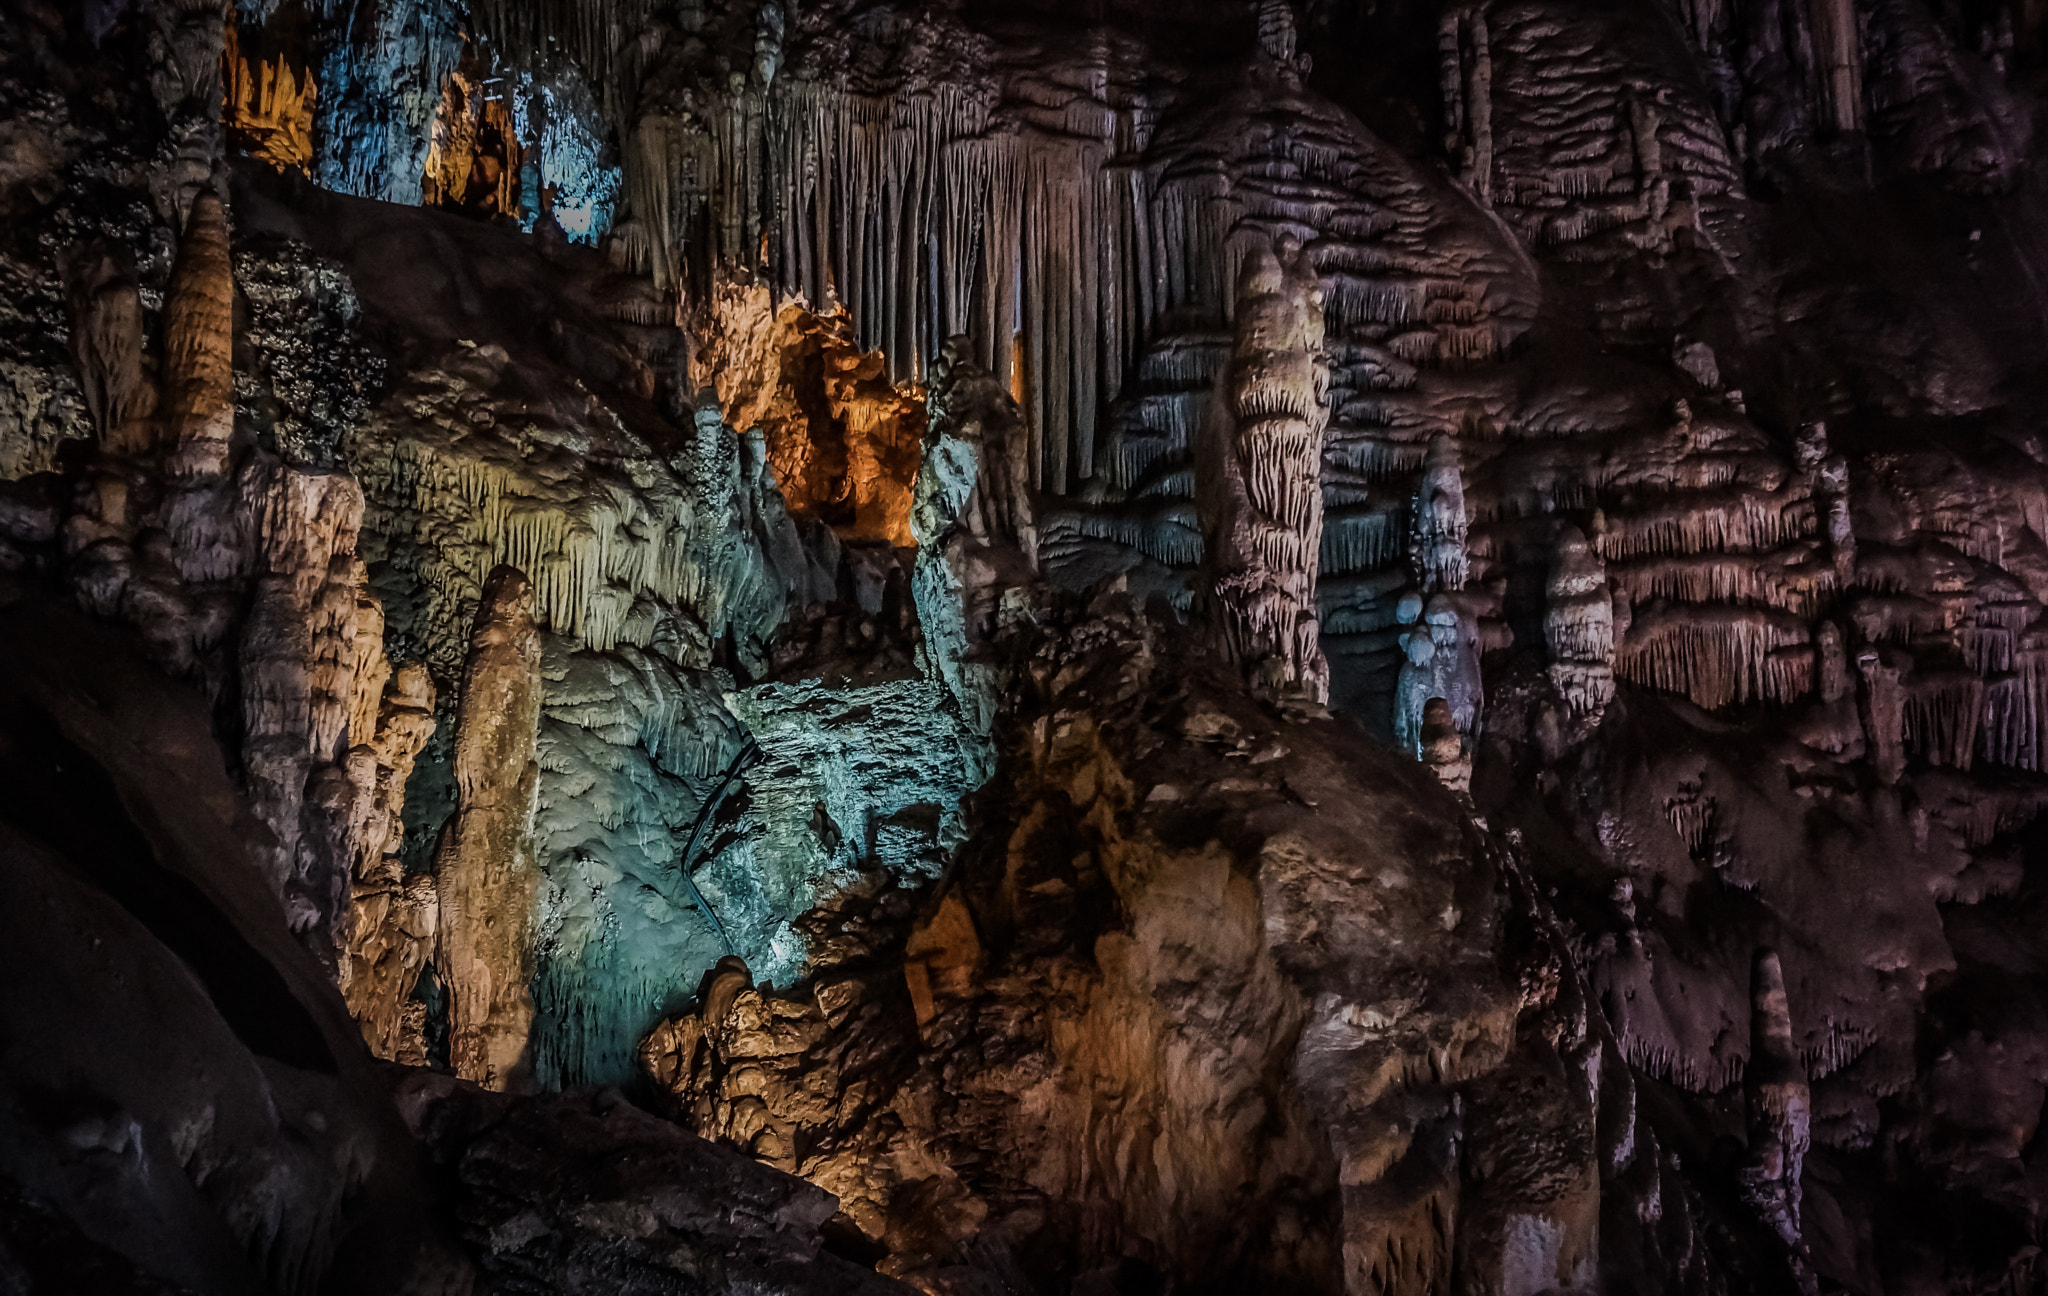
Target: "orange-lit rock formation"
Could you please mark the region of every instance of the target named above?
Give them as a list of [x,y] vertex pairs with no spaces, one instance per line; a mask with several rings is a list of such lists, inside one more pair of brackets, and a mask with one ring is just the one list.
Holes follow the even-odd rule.
[[450,993],[450,1060],[458,1076],[500,1090],[522,1084],[534,1008],[531,989],[539,881],[532,840],[538,772],[535,749],[540,704],[539,649],[529,581],[515,570],[500,567],[487,582],[470,639],[457,706],[454,753],[457,805],[437,852],[437,964]]

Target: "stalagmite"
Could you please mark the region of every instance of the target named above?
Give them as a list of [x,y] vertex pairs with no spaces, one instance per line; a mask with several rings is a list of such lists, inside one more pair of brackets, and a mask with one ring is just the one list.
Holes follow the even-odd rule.
[[[1810,1145],[1812,1106],[1807,1074],[1795,1046],[1783,974],[1778,953],[1766,948],[1756,952],[1751,981],[1750,1057],[1743,1078],[1749,1137],[1748,1155],[1737,1175],[1744,1197],[1762,1220],[1793,1249],[1796,1269],[1804,1273],[1801,1213],[1803,1161]],[[1803,1285],[1811,1292],[1813,1280],[1806,1276]]]
[[1492,62],[1488,29],[1483,6],[1446,10],[1440,21],[1438,40],[1442,90],[1447,122],[1446,149],[1466,185],[1484,202],[1492,198],[1493,147]]
[[1463,736],[1459,732],[1449,702],[1442,697],[1431,697],[1424,706],[1419,734],[1420,757],[1449,789],[1462,794],[1470,791],[1472,759],[1464,750]]
[[1901,683],[1901,667],[1897,661],[1889,661],[1876,646],[1866,646],[1857,656],[1856,663],[1862,682],[1859,705],[1872,761],[1883,783],[1895,783],[1903,772],[1905,764],[1905,693]]
[[1320,480],[1328,371],[1323,351],[1322,295],[1313,268],[1291,237],[1248,253],[1237,284],[1234,357],[1196,464],[1207,551],[1204,591],[1223,648],[1261,688],[1327,701],[1329,671],[1319,646],[1315,589],[1324,515]]
[[[975,739],[985,740],[991,732],[1004,675],[984,659],[1002,618],[1001,601],[1032,581],[1036,565],[1037,535],[1024,456],[1024,427],[1018,409],[1000,383],[972,360],[968,338],[951,338],[933,366],[928,425],[911,519],[919,547],[911,583],[926,647],[927,668],[947,687]],[[980,763],[993,753],[978,743],[972,757]]]
[[169,129],[167,144],[151,162],[149,182],[157,212],[175,227],[184,224],[198,194],[213,184],[224,154],[222,63],[230,4],[223,0],[168,0],[139,8],[150,28],[148,85]]
[[1839,133],[1861,130],[1864,116],[1863,59],[1856,7],[1852,0],[1810,0],[1814,58],[1819,81],[1820,102],[1827,125]]
[[1831,453],[1825,422],[1817,421],[1801,429],[1795,444],[1795,461],[1805,476],[1815,501],[1821,529],[1828,541],[1831,564],[1837,585],[1845,589],[1853,583],[1856,564],[1856,543],[1850,516],[1848,466],[1844,456]]
[[1412,516],[1411,555],[1421,589],[1426,593],[1463,590],[1470,570],[1467,549],[1469,526],[1460,453],[1453,437],[1440,434],[1431,441],[1417,489]]
[[163,409],[170,438],[168,470],[175,479],[218,477],[224,472],[234,422],[232,322],[234,288],[225,213],[218,197],[209,192],[200,194],[192,206],[167,295],[164,314]]
[[355,793],[350,826],[354,852],[350,918],[339,977],[343,995],[371,1050],[378,1057],[420,1065],[426,1061],[423,1014],[415,1009],[413,994],[422,970],[433,955],[438,908],[433,876],[423,873],[408,877],[400,853],[406,785],[418,755],[434,731],[434,687],[423,665],[411,662],[391,672],[387,663],[382,672],[369,672],[384,679],[371,699],[368,725],[352,725],[354,745],[348,756],[348,774]]
[[1472,56],[1467,82],[1467,119],[1471,133],[1470,154],[1464,161],[1463,174],[1473,191],[1483,201],[1491,201],[1493,179],[1492,62],[1488,27],[1483,6],[1476,6],[1467,15],[1467,27],[1472,44]]
[[450,1063],[461,1077],[498,1090],[526,1083],[528,1039],[533,1019],[534,922],[539,876],[531,842],[539,773],[536,745],[541,701],[540,646],[529,581],[515,569],[501,566],[487,580],[474,624],[457,707],[454,751],[458,809],[445,830],[436,859],[439,906],[437,967],[450,995]]
[[1482,716],[1481,643],[1470,612],[1455,595],[1438,594],[1425,606],[1413,594],[1406,596],[1397,615],[1408,628],[1401,638],[1405,659],[1397,675],[1394,722],[1397,743],[1416,758],[1426,758],[1424,746],[1431,702],[1442,701],[1455,730],[1467,740],[1478,735]]
[[1029,563],[1036,563],[1036,527],[1029,485],[1028,442],[1019,410],[999,381],[973,361],[971,343],[963,335],[948,340],[934,366],[929,397],[928,426],[975,448],[977,472],[970,496],[957,506],[957,518],[982,545],[1005,544],[1017,546]]
[[1598,717],[1614,694],[1613,662],[1615,650],[1613,597],[1603,563],[1576,527],[1566,526],[1553,554],[1547,591],[1545,634],[1550,653],[1549,675],[1563,700],[1574,713]]
[[[296,929],[323,960],[332,960],[345,936],[349,863],[332,852],[346,836],[345,806],[327,804],[341,763],[356,675],[358,591],[361,569],[355,555],[364,499],[353,478],[343,473],[303,472],[258,455],[236,476],[235,491],[249,518],[224,537],[203,531],[228,558],[240,558],[240,544],[251,547],[255,578],[238,648],[244,756],[252,802],[276,839],[272,870]],[[205,501],[215,496],[196,485],[188,493]]]
[[143,311],[133,273],[124,273],[112,251],[96,245],[67,260],[65,271],[71,328],[70,350],[80,376],[82,389],[104,449],[116,454],[141,454],[153,447],[154,435],[147,417],[153,412],[155,394],[142,375]]

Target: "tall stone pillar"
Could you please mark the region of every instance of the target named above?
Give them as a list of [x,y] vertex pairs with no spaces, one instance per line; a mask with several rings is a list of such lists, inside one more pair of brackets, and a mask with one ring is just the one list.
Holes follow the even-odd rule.
[[525,1055],[534,1014],[531,986],[534,965],[533,934],[540,875],[531,842],[538,787],[537,735],[542,693],[539,634],[534,623],[532,589],[524,574],[501,566],[487,580],[473,629],[457,707],[454,747],[457,809],[442,838],[438,851],[439,935],[438,969],[450,995],[450,1062],[459,1076],[497,1090],[522,1086],[528,1067]]
[[1223,650],[1260,689],[1327,702],[1330,673],[1319,644],[1316,590],[1323,517],[1320,468],[1328,410],[1322,296],[1314,268],[1293,238],[1284,236],[1248,255],[1235,288],[1235,335],[1231,365],[1197,460],[1198,492],[1206,539],[1204,601]]

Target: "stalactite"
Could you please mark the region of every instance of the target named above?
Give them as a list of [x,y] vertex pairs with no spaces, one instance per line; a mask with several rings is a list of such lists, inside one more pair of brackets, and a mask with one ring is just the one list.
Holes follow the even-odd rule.
[[1371,504],[1333,507],[1327,511],[1320,561],[1324,573],[1374,570],[1399,558],[1406,552],[1406,510],[1398,499],[1385,498]]
[[318,76],[315,177],[323,187],[347,194],[410,205],[421,204],[434,117],[442,101],[443,87],[462,57],[464,18],[458,0],[411,0],[373,3],[368,0],[330,0],[333,8],[347,11],[336,38],[330,42]]
[[1723,605],[1654,605],[1637,611],[1615,659],[1616,676],[1687,697],[1706,710],[1749,701],[1790,702],[1812,690],[1813,660],[1806,623],[1787,614]]
[[258,157],[279,171],[295,170],[309,174],[314,157],[313,130],[317,86],[311,75],[294,69],[289,58],[280,52],[274,60],[264,58],[262,51],[244,52],[236,23],[228,23],[223,67],[227,75],[225,118],[230,137],[241,151]]
[[1610,562],[1655,554],[1721,552],[1771,552],[1811,535],[1816,527],[1811,499],[1803,490],[1766,493],[1753,490],[1732,489],[1710,492],[1691,492],[1651,506],[1625,511],[1609,510],[1606,530],[1594,539],[1602,558]]
[[1865,110],[1862,80],[1863,60],[1856,8],[1851,0],[1810,0],[1809,10],[1821,116],[1832,129],[1841,133],[1862,130]]
[[511,215],[520,210],[520,174],[523,156],[510,109],[501,97],[485,95],[483,86],[459,68],[446,76],[432,122],[422,184],[422,202],[431,206],[444,206],[486,215]]
[[1231,370],[1219,394],[1215,421],[1197,461],[1207,564],[1203,588],[1222,648],[1263,688],[1328,700],[1328,669],[1318,642],[1315,589],[1323,525],[1321,466],[1328,374],[1324,353],[1322,299],[1313,269],[1291,237],[1246,256],[1236,293],[1236,339]]
[[[1987,679],[1984,691],[1984,712],[1980,729],[1980,756],[1989,762],[2037,772],[2048,768],[2048,645],[2041,644],[2039,634],[2030,634],[2019,647],[2011,649],[1995,677]],[[1980,674],[1991,674],[1980,667]]]
[[436,966],[450,994],[450,1061],[459,1076],[501,1090],[525,1084],[530,1064],[526,1056],[533,1017],[534,929],[539,878],[532,838],[538,779],[536,746],[541,699],[540,650],[531,585],[518,571],[502,567],[490,576],[477,612],[456,711],[455,764],[458,809],[445,830],[437,855],[438,947]]
[[1873,764],[1881,780],[1888,784],[1895,783],[1903,772],[1906,758],[1905,733],[1905,692],[1901,683],[1901,664],[1874,646],[1866,646],[1857,656],[1857,666],[1862,683],[1859,707]]
[[1984,680],[1960,670],[1915,670],[1904,682],[1904,741],[1906,752],[1924,757],[1931,763],[1965,771],[1971,769],[1986,711],[1986,689]]
[[[915,379],[943,339],[960,332],[976,338],[978,364],[1013,378],[1033,439],[1034,488],[1065,494],[1100,472],[1126,486],[1142,472],[1100,422],[1135,372],[1140,383],[1184,385],[1205,342],[1166,342],[1176,332],[1213,330],[1225,321],[1240,257],[1263,236],[1287,232],[1313,244],[1332,334],[1398,329],[1398,338],[1374,351],[1432,360],[1491,356],[1521,328],[1534,299],[1461,210],[1448,213],[1429,199],[1429,183],[1349,120],[1301,89],[1297,70],[1262,53],[1227,101],[1191,112],[1172,140],[1154,138],[1160,108],[1113,67],[1061,86],[1056,110],[990,74],[874,94],[793,76],[661,104],[641,116],[623,144],[632,233],[614,246],[692,303],[704,302],[724,270],[756,274],[819,311],[844,304],[861,348],[885,351],[895,380]],[[1167,400],[1144,424],[1184,441],[1193,403]],[[1296,114],[1284,131],[1241,129],[1242,121],[1271,121],[1275,94]],[[1476,291],[1473,270],[1498,267],[1513,284]]]
[[1806,618],[1815,616],[1837,588],[1837,574],[1831,566],[1820,566],[1810,543],[1803,542],[1770,554],[1725,553],[1659,554],[1609,564],[1607,570],[1616,585],[1637,602],[1664,600],[1682,603],[1731,603],[1760,605]]
[[636,70],[629,59],[633,44],[657,6],[654,0],[471,0],[470,9],[478,31],[515,64],[539,63],[562,56],[576,63],[595,84],[612,87],[620,105],[632,103],[631,79]]

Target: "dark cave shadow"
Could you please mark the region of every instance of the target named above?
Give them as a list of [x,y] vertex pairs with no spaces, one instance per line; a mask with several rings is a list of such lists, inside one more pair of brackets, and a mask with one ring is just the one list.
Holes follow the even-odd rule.
[[122,802],[112,777],[95,759],[67,739],[54,719],[34,704],[18,700],[0,710],[0,820],[49,849],[117,903],[191,969],[232,1031],[252,1052],[301,1069],[338,1075],[337,1061],[309,1012],[291,992],[280,972],[251,945],[195,884],[163,865]]

